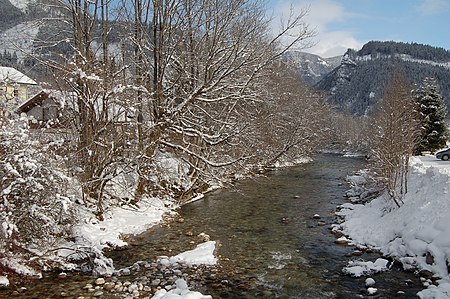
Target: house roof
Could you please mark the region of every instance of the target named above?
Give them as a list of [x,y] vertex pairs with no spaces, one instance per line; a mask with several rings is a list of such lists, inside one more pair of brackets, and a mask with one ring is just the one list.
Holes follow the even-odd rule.
[[49,92],[42,90],[37,94],[32,97],[28,100],[24,102],[15,110],[17,114],[24,113],[25,113],[29,111],[34,107],[40,105],[42,105],[42,102],[49,97]]
[[15,110],[18,114],[22,113],[26,113],[36,106],[41,106],[44,101],[50,98],[59,106],[62,108],[69,107],[70,109],[77,110],[76,103],[76,95],[72,92],[68,92],[49,89],[44,89],[39,92],[30,98],[26,101],[20,104]]
[[13,68],[9,67],[0,67],[0,82],[4,82],[15,83],[33,85],[37,85],[37,83],[33,80],[27,76]]

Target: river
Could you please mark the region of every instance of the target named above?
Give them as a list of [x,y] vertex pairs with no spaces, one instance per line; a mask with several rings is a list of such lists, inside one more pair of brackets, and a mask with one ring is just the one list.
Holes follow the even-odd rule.
[[[122,251],[115,251],[108,254],[114,259],[116,268],[128,267],[137,261],[153,260],[156,255],[172,255],[191,248],[199,241],[197,235],[203,232],[219,243],[217,253],[220,257],[220,266],[212,279],[205,279],[196,285],[198,290],[215,298],[359,298],[367,296],[364,284],[365,278],[353,278],[342,274],[342,269],[349,260],[360,258],[374,261],[379,255],[365,252],[362,256],[347,256],[355,248],[334,243],[335,237],[330,232],[329,227],[335,220],[336,206],[346,201],[343,195],[346,189],[344,177],[364,166],[364,159],[325,154],[317,157],[315,162],[293,167],[274,170],[263,176],[238,182],[234,188],[211,192],[203,199],[184,206],[180,210],[178,219],[164,226],[155,227],[143,234],[129,239],[130,247]],[[417,291],[421,289],[418,277],[394,267],[390,271],[373,275],[379,292],[378,298],[414,298]],[[25,298],[53,298],[46,289],[57,289],[53,294],[58,294],[63,290],[80,290],[90,277],[74,276],[61,281],[53,277],[44,279],[31,287],[20,297]]]

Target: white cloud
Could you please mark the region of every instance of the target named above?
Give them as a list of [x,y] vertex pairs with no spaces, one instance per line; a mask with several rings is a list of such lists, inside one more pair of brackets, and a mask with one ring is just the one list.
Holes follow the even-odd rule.
[[353,37],[351,33],[344,31],[333,31],[331,32],[323,32],[319,34],[317,44],[311,48],[306,50],[307,51],[318,55],[322,57],[331,57],[341,55],[345,53],[348,48],[359,50],[366,41],[360,41]]
[[[301,0],[296,2],[293,6],[294,12],[299,13],[302,9],[309,8],[309,12],[304,19],[305,23],[309,25],[311,29],[316,29],[317,35],[314,39],[315,46],[304,50],[324,57],[329,57],[343,54],[349,48],[353,48],[357,49],[361,47],[364,42],[358,41],[350,31],[335,31],[329,28],[331,23],[342,21],[351,16],[345,11],[343,6],[338,3],[334,0]],[[274,12],[275,16],[279,16],[286,19],[289,15],[291,4],[290,0],[279,0],[275,6]],[[275,20],[274,25],[278,20]]]
[[450,0],[423,0],[417,7],[420,12],[427,14],[433,14],[445,12],[450,10]]

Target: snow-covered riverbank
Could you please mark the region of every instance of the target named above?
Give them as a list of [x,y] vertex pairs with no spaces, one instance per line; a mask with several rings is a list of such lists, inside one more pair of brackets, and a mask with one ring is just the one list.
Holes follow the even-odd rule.
[[[344,221],[334,229],[342,232],[351,239],[351,243],[361,246],[367,246],[378,250],[383,254],[394,258],[402,263],[405,269],[416,268],[421,271],[430,273],[429,278],[422,278],[425,289],[417,294],[422,298],[450,298],[450,278],[449,274],[450,258],[450,162],[439,161],[434,156],[412,157],[408,183],[408,192],[403,199],[404,204],[399,208],[385,194],[365,204],[349,203],[342,206],[337,214],[343,217]],[[360,188],[365,179],[357,176],[349,177],[353,184],[356,191],[352,196],[365,191]]]

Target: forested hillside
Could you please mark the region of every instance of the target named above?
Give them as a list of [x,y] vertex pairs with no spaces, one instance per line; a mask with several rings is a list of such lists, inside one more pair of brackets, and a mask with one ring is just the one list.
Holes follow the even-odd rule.
[[8,29],[14,26],[22,21],[24,17],[24,13],[14,6],[7,0],[0,0],[0,32],[4,30]]
[[382,98],[382,93],[394,69],[402,71],[413,86],[419,84],[427,77],[432,77],[437,80],[446,105],[450,106],[450,61],[450,52],[443,49],[424,45],[392,42],[368,42],[360,51],[348,50],[343,59],[341,65],[326,76],[315,86],[319,89],[325,91],[329,94],[328,101],[339,109],[357,115],[369,114],[374,104]]

